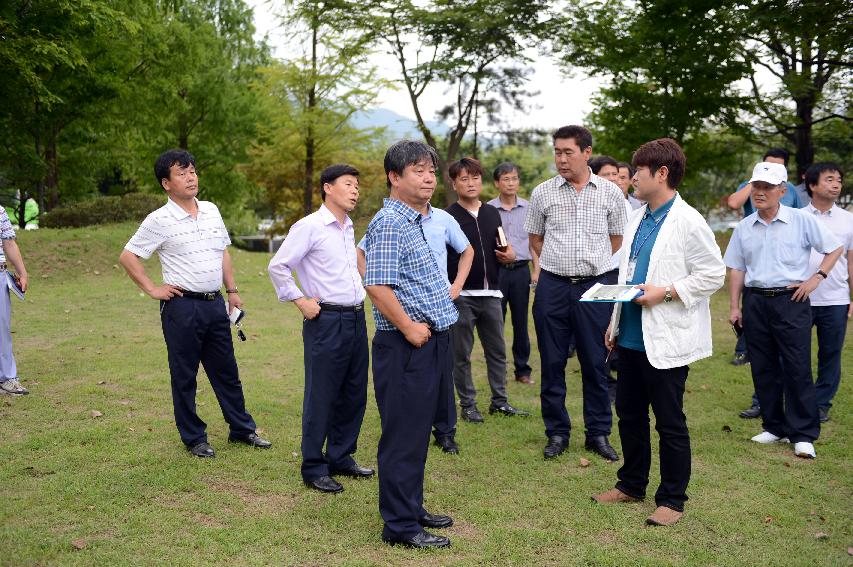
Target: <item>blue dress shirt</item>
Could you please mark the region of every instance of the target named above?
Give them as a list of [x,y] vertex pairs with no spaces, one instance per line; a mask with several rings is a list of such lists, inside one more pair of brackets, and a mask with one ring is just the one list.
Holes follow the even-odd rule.
[[724,261],[727,267],[745,272],[745,283],[746,287],[770,288],[783,287],[804,281],[813,275],[808,265],[812,249],[823,254],[830,253],[842,245],[837,237],[813,215],[801,210],[780,205],[776,217],[769,223],[763,220],[757,212],[748,216],[736,226],[724,256]]

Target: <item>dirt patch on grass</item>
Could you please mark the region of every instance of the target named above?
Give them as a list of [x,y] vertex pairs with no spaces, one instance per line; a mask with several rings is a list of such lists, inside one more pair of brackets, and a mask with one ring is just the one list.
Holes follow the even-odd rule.
[[265,492],[260,490],[255,486],[246,482],[232,481],[226,482],[218,480],[211,480],[206,483],[208,488],[212,491],[224,494],[241,503],[242,507],[241,513],[248,516],[271,515],[276,515],[284,511],[293,509],[301,500],[300,496],[295,493],[288,493]]

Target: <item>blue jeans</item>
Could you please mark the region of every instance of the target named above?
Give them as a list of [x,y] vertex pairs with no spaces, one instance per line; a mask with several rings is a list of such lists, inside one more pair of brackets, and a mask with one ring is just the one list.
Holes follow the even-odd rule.
[[841,376],[841,357],[846,333],[848,305],[837,305],[835,306],[812,306],[812,325],[817,329],[818,349],[818,366],[816,388],[817,407],[829,410],[831,402],[839,388]]

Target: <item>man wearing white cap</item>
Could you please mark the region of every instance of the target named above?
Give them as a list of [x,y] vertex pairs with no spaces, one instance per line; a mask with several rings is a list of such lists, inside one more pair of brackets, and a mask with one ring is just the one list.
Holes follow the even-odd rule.
[[[820,427],[811,368],[811,310],[808,296],[827,276],[843,251],[839,240],[812,215],[779,204],[786,190],[787,170],[783,164],[761,162],[755,166],[751,179],[753,204],[756,211],[742,220],[735,229],[724,257],[725,264],[730,268],[730,322],[743,325],[750,357],[753,380],[760,404],[764,431],[751,439],[759,443],[792,442],[797,457],[815,458],[813,442],[819,437]],[[816,272],[809,269],[809,258],[813,249],[824,256]],[[741,292],[743,292],[743,314],[740,308]]]

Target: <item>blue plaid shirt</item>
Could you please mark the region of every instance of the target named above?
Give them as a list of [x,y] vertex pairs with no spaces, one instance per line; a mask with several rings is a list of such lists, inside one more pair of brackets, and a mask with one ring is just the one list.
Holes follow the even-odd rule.
[[[458,320],[458,313],[449,295],[446,279],[437,264],[421,227],[422,214],[397,200],[384,198],[384,205],[371,221],[367,229],[364,241],[367,265],[364,281],[364,286],[383,285],[391,287],[403,309],[413,321],[426,323],[437,332],[445,330]],[[377,330],[397,330],[373,305],[373,313]]]

